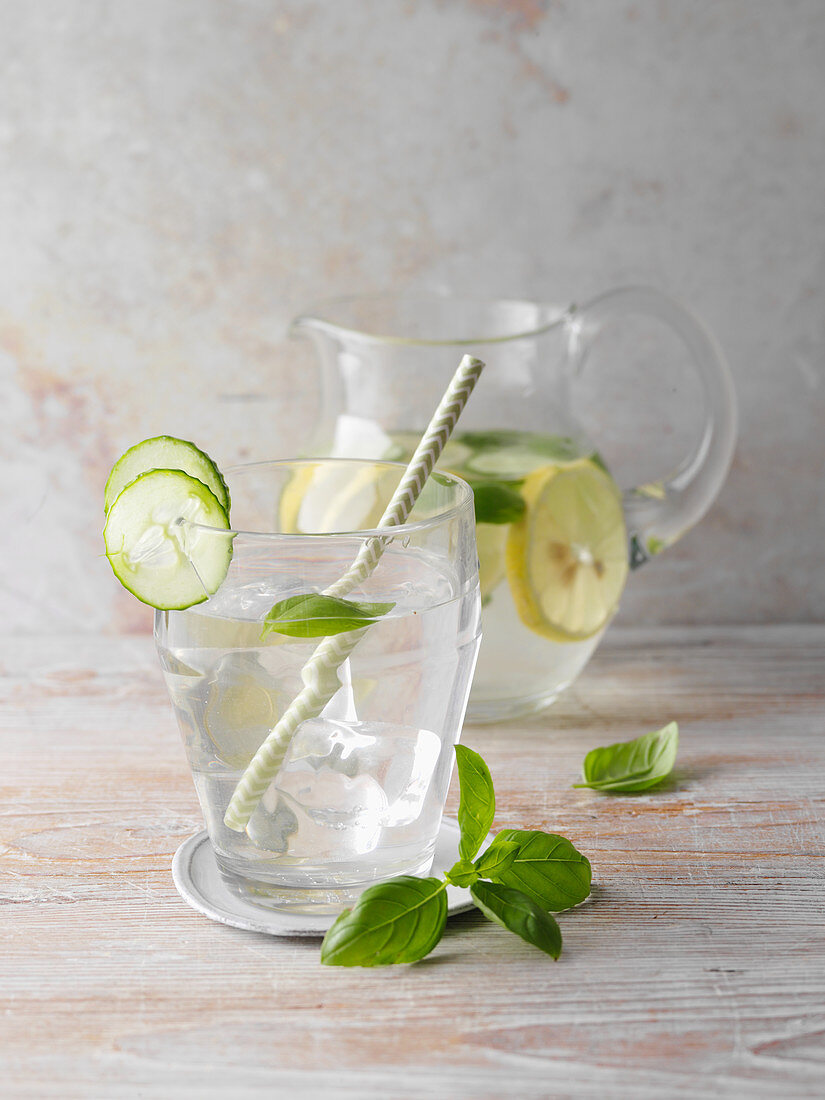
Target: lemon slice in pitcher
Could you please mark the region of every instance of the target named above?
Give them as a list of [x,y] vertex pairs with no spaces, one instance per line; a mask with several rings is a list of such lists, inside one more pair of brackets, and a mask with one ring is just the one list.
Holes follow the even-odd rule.
[[403,474],[403,469],[370,464],[366,461],[363,466],[343,462],[339,465],[331,464],[329,468],[322,465],[309,464],[299,469],[283,491],[279,511],[281,530],[293,533],[321,533],[355,531],[377,527],[389,501]]
[[511,526],[506,552],[507,577],[514,602],[521,621],[535,632],[558,642],[584,641],[603,628],[616,609],[628,572],[627,538],[620,493],[612,479],[589,459],[562,466],[547,466],[527,476],[521,490],[527,507],[522,517]]
[[503,580],[506,574],[506,551],[508,535],[508,526],[503,524],[478,523],[476,529],[476,540],[479,565],[479,580],[481,597],[483,604],[487,602],[494,591]]
[[276,530],[285,533],[303,533],[303,528],[300,522],[301,509],[309,489],[313,482],[318,476],[319,466],[307,464],[296,468],[289,480],[281,492],[276,523]]

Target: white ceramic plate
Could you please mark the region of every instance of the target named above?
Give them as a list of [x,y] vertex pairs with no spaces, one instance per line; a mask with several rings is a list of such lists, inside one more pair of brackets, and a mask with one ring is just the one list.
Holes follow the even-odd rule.
[[[323,936],[336,918],[333,914],[309,916],[259,907],[232,892],[222,879],[206,832],[202,831],[184,842],[175,853],[172,865],[172,876],[179,894],[194,909],[215,921],[246,930],[278,936]],[[459,829],[457,820],[442,818],[431,875],[439,876],[458,860]],[[448,914],[452,915],[474,908],[469,890],[450,886],[447,890]],[[491,833],[483,844],[484,849],[492,839]]]

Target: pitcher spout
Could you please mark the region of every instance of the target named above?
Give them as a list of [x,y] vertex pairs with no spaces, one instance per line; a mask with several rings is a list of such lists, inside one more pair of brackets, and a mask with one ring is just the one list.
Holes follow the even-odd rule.
[[322,318],[309,313],[305,313],[293,318],[288,328],[287,333],[290,338],[313,338],[317,336],[325,323]]

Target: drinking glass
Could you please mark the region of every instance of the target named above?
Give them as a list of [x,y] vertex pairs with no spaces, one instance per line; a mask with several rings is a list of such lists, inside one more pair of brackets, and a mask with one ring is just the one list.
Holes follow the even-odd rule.
[[[313,913],[334,911],[350,904],[369,883],[401,874],[426,874],[431,865],[480,640],[480,605],[472,494],[462,479],[440,472],[433,473],[404,526],[375,528],[405,469],[397,463],[345,460],[254,463],[228,471],[234,528],[229,532],[186,523],[183,540],[230,540],[232,557],[227,576],[217,592],[187,610],[156,612],[155,637],[168,691],[179,723],[205,822],[221,875],[234,892],[259,905]],[[232,794],[259,747],[304,685],[301,672],[322,638],[292,637],[266,629],[265,618],[275,603],[298,594],[321,593],[345,573],[367,539],[381,538],[385,549],[375,569],[346,598],[351,602],[389,605],[366,627],[337,673],[338,687],[321,712],[297,725],[281,765],[241,833],[223,822]]]

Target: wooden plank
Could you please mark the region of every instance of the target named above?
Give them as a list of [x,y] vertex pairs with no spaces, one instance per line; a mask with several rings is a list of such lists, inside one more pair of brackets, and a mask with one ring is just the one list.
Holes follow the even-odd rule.
[[[277,940],[216,925],[190,910],[175,893],[168,869],[177,844],[201,827],[199,811],[149,638],[0,639],[0,870],[1,1093],[17,1097],[331,1096],[348,1097],[728,1097],[820,1097],[825,1076],[825,627],[612,631],[579,683],[546,715],[508,726],[470,728],[464,738],[489,760],[498,792],[497,828],[516,825],[562,831],[592,858],[595,884],[591,901],[560,918],[566,949],[555,964],[473,912],[455,919],[432,958],[414,967],[369,971],[321,968],[316,943]],[[587,748],[652,729],[673,716],[682,724],[681,750],[674,781],[652,794],[623,798],[570,788]]]

